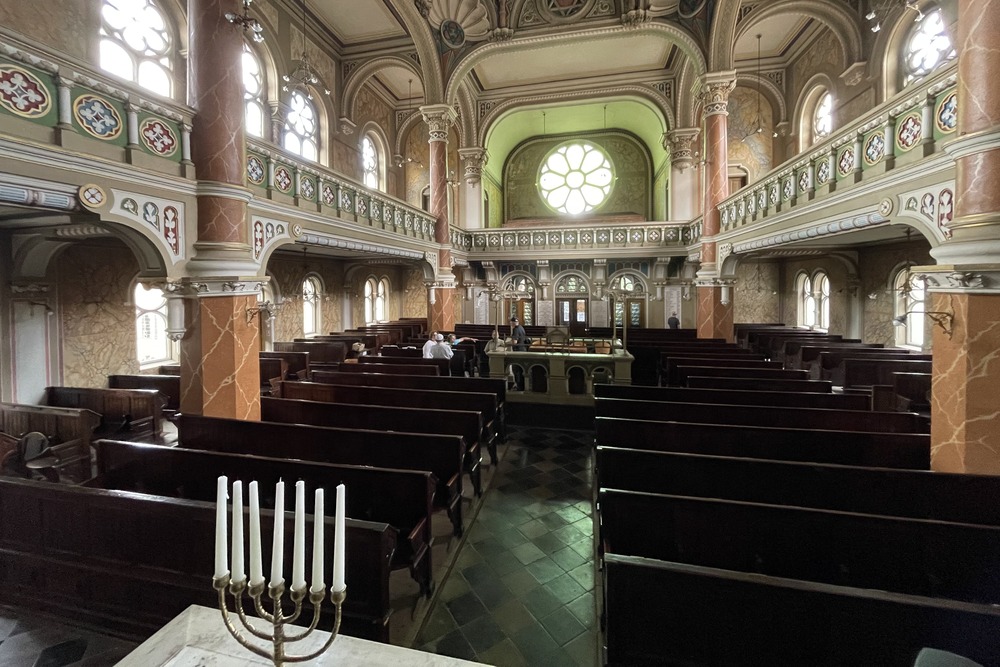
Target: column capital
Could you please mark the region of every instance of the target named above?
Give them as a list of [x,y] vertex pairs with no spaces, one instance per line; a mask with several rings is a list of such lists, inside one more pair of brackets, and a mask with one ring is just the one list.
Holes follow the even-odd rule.
[[460,158],[465,164],[465,179],[467,184],[471,185],[479,183],[481,179],[482,171],[488,162],[489,155],[486,149],[478,147],[458,148],[458,153]]
[[693,151],[692,146],[700,133],[700,128],[678,128],[664,133],[661,140],[663,147],[670,152],[671,165],[683,170],[691,166],[693,159]]
[[703,117],[714,115],[727,115],[729,93],[736,87],[736,75],[735,71],[705,73],[700,79],[701,91],[701,96],[703,103]]
[[454,110],[451,106],[444,104],[420,106],[420,111],[424,120],[427,124],[429,128],[429,142],[442,142],[447,143],[448,133],[448,129],[455,121],[457,116]]

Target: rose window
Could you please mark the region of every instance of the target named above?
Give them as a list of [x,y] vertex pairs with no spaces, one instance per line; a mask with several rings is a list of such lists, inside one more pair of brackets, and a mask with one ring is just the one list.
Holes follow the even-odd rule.
[[588,212],[596,208],[606,201],[614,180],[611,162],[601,149],[590,143],[573,142],[559,146],[546,157],[540,169],[538,185],[542,197],[549,206],[559,212],[574,215]]

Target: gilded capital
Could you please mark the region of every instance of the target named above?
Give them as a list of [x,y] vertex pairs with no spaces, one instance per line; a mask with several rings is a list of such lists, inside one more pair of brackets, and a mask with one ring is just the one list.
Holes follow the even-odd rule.
[[420,107],[420,111],[425,122],[428,126],[429,132],[429,142],[443,142],[447,143],[449,127],[456,121],[456,114],[454,110],[451,106],[443,104],[437,105],[429,105]]

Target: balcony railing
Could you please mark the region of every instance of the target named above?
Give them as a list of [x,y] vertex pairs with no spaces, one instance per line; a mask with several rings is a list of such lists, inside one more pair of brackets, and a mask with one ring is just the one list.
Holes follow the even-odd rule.
[[504,228],[466,231],[453,228],[452,241],[455,248],[463,248],[472,255],[499,253],[596,251],[603,252],[618,250],[644,250],[682,249],[692,242],[692,225],[688,223],[657,222],[627,224],[566,226],[523,229]]
[[733,194],[718,206],[721,218],[721,232],[735,231],[743,227],[792,210],[797,206],[844,190],[858,183],[877,178],[894,169],[914,164],[942,150],[942,141],[954,135],[957,127],[956,67],[952,65],[912,86],[810,148],[808,152],[798,155],[773,169],[757,181]]

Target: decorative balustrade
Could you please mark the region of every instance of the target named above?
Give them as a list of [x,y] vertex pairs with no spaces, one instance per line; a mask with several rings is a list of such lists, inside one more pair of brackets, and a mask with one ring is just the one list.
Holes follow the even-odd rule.
[[763,177],[732,195],[718,206],[722,232],[733,231],[854,185],[881,176],[894,169],[911,165],[942,151],[942,141],[955,133],[957,126],[956,66],[951,66],[911,87],[815,145],[806,153],[798,155],[767,173]]
[[453,228],[452,241],[455,248],[463,248],[472,255],[499,253],[505,254],[530,251],[598,251],[605,252],[617,249],[629,250],[644,249],[684,248],[691,240],[693,230],[689,223],[650,223],[631,224],[566,226],[524,229],[511,229],[507,228],[465,231]]

